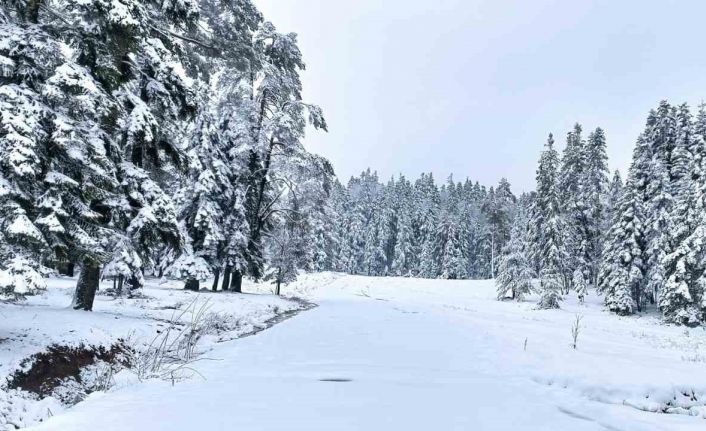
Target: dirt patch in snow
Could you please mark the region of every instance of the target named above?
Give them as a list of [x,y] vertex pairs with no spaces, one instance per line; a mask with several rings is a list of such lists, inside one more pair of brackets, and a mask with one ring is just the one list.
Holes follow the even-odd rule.
[[119,340],[109,347],[101,346],[87,346],[82,344],[77,346],[71,346],[54,344],[48,347],[45,351],[37,353],[23,360],[19,369],[8,377],[7,389],[20,389],[35,394],[41,398],[52,395],[57,388],[70,379],[78,383],[82,382],[82,369],[100,362],[123,368],[130,368],[129,359],[132,348],[126,345],[125,340]]

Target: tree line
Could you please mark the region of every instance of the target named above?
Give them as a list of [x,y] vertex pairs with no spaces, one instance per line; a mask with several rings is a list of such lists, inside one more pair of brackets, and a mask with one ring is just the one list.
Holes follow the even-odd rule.
[[[626,315],[656,307],[667,322],[688,325],[702,324],[706,317],[706,250],[703,245],[706,234],[704,156],[706,149],[706,106],[700,105],[694,118],[687,104],[675,106],[664,101],[648,115],[644,130],[638,138],[624,186],[617,172],[610,182],[607,175],[604,133],[598,128],[584,142],[579,125],[568,134],[566,148],[560,161],[551,135],[541,156],[537,173],[537,189],[527,203],[518,210],[508,245],[501,260],[498,282],[498,298],[520,298],[532,290],[540,292],[539,307],[556,308],[563,295],[575,289],[582,299],[588,285],[604,296],[606,307],[615,313]],[[538,277],[537,286],[531,281]]]
[[403,176],[391,179],[385,184],[380,183],[377,174],[368,169],[359,176],[351,178],[346,187],[337,184],[331,195],[331,206],[335,215],[328,253],[330,257],[327,268],[348,273],[381,276],[387,275],[453,279],[490,278],[494,277],[496,261],[508,239],[517,200],[506,179],[502,179],[497,186],[488,188],[468,179],[456,183],[451,176],[442,186],[437,185],[431,173],[422,175],[412,183]]

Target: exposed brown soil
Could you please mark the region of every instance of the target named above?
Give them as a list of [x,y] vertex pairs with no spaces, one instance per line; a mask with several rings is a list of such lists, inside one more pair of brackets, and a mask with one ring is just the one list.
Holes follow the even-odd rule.
[[82,344],[78,346],[69,346],[56,344],[49,346],[47,350],[33,355],[23,360],[21,368],[9,377],[7,385],[8,389],[19,389],[36,394],[41,398],[51,395],[53,390],[60,386],[65,379],[72,378],[81,383],[81,369],[100,361],[125,367],[129,367],[129,354],[132,350],[123,340],[119,340],[109,348],[102,346],[87,346]]

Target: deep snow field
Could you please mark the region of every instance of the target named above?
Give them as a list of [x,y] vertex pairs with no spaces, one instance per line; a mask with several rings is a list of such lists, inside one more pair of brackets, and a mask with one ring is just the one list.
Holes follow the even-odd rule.
[[[27,356],[54,342],[105,343],[127,336],[135,346],[148,342],[176,309],[206,298],[218,322],[225,313],[237,324],[205,336],[197,348],[202,358],[191,364],[195,374],[182,381],[131,378],[126,370],[117,375],[112,389],[90,393],[84,401],[66,410],[55,398],[26,402],[26,416],[52,417],[30,429],[41,430],[185,430],[631,430],[706,430],[706,330],[663,325],[655,313],[623,318],[604,312],[601,299],[593,291],[582,305],[572,296],[563,301],[561,310],[534,310],[535,297],[521,303],[496,301],[493,281],[456,281],[366,277],[323,273],[302,276],[297,282],[283,288],[283,294],[304,298],[319,305],[251,337],[236,339],[282,313],[303,307],[300,303],[268,295],[270,285],[244,285],[245,295],[182,291],[177,284],[159,285],[150,283],[143,294],[151,299],[111,299],[100,295],[92,314],[67,309],[74,280],[54,279],[46,295],[29,299],[25,305],[0,305],[0,376],[6,376]],[[578,313],[582,317],[576,350],[572,348],[571,329]],[[15,403],[12,411],[17,419],[18,395],[5,393]]]

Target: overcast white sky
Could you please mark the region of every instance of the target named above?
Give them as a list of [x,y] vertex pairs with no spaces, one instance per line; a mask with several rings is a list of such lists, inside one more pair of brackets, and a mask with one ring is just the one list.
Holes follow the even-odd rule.
[[322,106],[330,126],[329,134],[309,132],[305,143],[310,150],[330,158],[342,182],[370,166],[384,179],[399,173],[416,178],[420,172],[432,171],[439,180],[451,174],[458,180],[469,177],[489,186],[505,176],[517,191],[533,189],[536,163],[548,132],[553,132],[562,149],[566,133],[577,120],[586,130],[601,126],[606,130],[611,168],[626,170],[635,141],[644,124],[647,112],[663,98],[678,103],[685,101],[695,107],[706,95],[706,1],[677,1],[441,0],[254,0],[280,31],[297,32],[308,69],[304,74],[305,98]]

